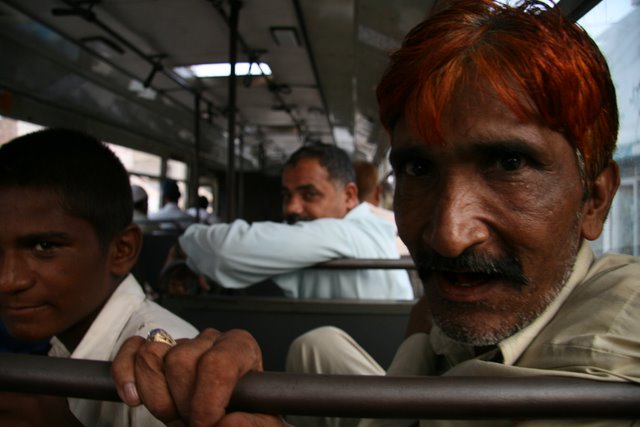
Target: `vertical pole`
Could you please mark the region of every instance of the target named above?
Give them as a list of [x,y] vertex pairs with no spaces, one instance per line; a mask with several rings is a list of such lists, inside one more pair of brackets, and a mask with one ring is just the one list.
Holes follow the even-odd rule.
[[241,4],[239,0],[230,0],[231,11],[230,18],[230,35],[229,56],[230,72],[228,88],[228,145],[227,168],[227,220],[230,222],[237,218],[237,194],[235,162],[235,143],[236,111],[236,78],[235,67],[237,60],[237,49],[238,31],[239,11]]
[[239,149],[240,153],[239,158],[238,185],[238,214],[240,218],[244,216],[244,160],[244,134],[240,132],[239,139],[240,144]]
[[167,165],[168,161],[167,157],[163,155],[162,158],[161,165],[160,178],[160,182],[158,183],[159,197],[159,201],[158,206],[155,207],[155,211],[161,208],[164,204],[162,189],[162,184],[167,178],[167,171],[168,167]]
[[[194,147],[193,158],[191,163],[189,185],[189,203],[192,205],[197,204],[198,191],[199,185],[199,161],[201,142],[200,122],[201,116],[201,97],[199,93],[196,93],[194,97]],[[196,209],[197,215],[196,221],[200,223],[200,210]]]

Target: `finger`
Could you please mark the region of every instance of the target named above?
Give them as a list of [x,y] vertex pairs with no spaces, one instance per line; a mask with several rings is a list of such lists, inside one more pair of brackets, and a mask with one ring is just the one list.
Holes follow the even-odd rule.
[[232,392],[239,379],[250,371],[262,371],[262,358],[260,348],[254,339],[248,332],[240,330],[232,330],[220,335],[213,346],[201,357],[198,365],[196,389],[191,402],[191,416],[190,421],[192,426],[203,426],[218,422],[225,414]]
[[278,427],[289,426],[282,418],[264,414],[255,414],[239,412],[234,412],[224,417],[215,427]]
[[200,380],[198,376],[198,362],[202,355],[214,345],[221,333],[214,329],[206,329],[193,339],[185,340],[179,340],[178,344],[169,351],[165,357],[164,364],[165,375],[174,403],[181,418],[186,421],[190,419],[191,404],[193,395],[196,388],[196,383]]
[[164,372],[165,355],[173,348],[169,345],[162,342],[155,342],[143,341],[138,350],[135,359],[135,382],[138,393],[142,402],[155,417],[166,423],[172,422],[178,418],[178,412],[174,403]]
[[135,363],[136,355],[140,346],[144,343],[144,339],[140,337],[137,336],[127,339],[121,347],[112,363],[111,372],[116,386],[117,392],[122,401],[131,406],[138,406],[141,402],[135,383]]

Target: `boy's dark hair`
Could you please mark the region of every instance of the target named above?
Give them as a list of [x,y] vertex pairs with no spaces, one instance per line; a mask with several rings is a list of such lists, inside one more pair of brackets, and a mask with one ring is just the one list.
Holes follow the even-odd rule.
[[335,146],[327,144],[316,144],[303,146],[294,152],[286,162],[284,168],[291,166],[295,166],[301,159],[312,158],[318,159],[320,165],[327,169],[331,180],[344,186],[349,183],[356,181],[355,173],[353,165],[349,157],[345,151]]
[[132,223],[133,208],[132,195],[127,172],[118,158],[108,147],[94,137],[75,130],[53,128],[35,132],[16,138],[0,147],[0,187],[34,187],[42,189],[50,189],[58,194],[61,206],[67,214],[87,220],[94,228],[99,242],[105,249],[117,233]]

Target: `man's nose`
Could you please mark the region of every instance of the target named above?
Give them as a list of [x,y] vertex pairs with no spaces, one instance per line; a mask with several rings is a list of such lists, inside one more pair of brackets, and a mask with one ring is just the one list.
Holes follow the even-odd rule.
[[303,212],[303,205],[300,197],[294,195],[289,198],[284,204],[284,212],[285,216],[288,215],[301,215]]
[[490,235],[490,230],[487,221],[487,205],[475,180],[469,177],[459,176],[447,179],[434,197],[435,201],[435,207],[430,213],[430,220],[423,234],[423,238],[430,247],[440,255],[448,257],[456,257],[460,255],[466,250],[487,241]]
[[0,251],[0,292],[4,292],[4,293],[17,291],[28,287],[30,282],[28,270],[24,260],[17,254],[12,251]]

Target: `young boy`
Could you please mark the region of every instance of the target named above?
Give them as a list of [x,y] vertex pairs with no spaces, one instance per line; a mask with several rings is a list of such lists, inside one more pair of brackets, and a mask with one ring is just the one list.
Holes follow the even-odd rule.
[[[140,286],[129,272],[136,261],[142,242],[141,231],[132,221],[132,196],[127,173],[117,157],[103,144],[94,138],[76,131],[61,129],[48,129],[17,138],[0,148],[0,317],[13,337],[25,340],[39,340],[52,336],[50,356],[111,361],[124,340],[133,335],[146,336],[153,328],[164,328],[173,338],[192,337],[198,332],[194,327],[146,298]],[[0,425],[21,420],[36,425],[141,426],[163,425],[142,407],[132,409],[121,403],[3,393],[0,399]]]

